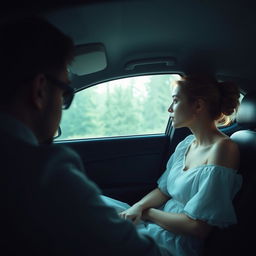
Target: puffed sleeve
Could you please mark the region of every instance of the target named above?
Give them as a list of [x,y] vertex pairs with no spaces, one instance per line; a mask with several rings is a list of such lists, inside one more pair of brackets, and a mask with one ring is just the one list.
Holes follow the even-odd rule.
[[184,208],[184,213],[194,219],[198,219],[203,220],[212,225],[220,227],[224,227],[228,226],[237,222],[235,211],[233,206],[232,201],[235,195],[241,187],[242,183],[242,179],[241,175],[237,174],[235,170],[220,166],[210,165],[204,167],[195,180],[191,190],[191,192],[193,195],[191,199],[187,202]]
[[175,156],[175,152],[169,159],[167,163],[166,169],[165,171],[160,177],[157,182],[158,186],[158,187],[161,191],[162,192],[167,195],[169,196],[169,194],[167,190],[167,179],[173,164]]

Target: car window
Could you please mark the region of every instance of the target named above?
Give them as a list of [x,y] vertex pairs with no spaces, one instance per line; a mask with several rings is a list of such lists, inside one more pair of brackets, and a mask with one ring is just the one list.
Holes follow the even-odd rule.
[[151,75],[126,78],[119,79],[99,84],[83,90],[76,93],[75,98],[69,110],[63,111],[61,126],[62,133],[58,140],[75,139],[121,136],[164,133],[167,125],[169,114],[167,110],[170,104],[172,89],[174,82],[181,77],[176,74],[164,74],[160,75]]
[[[176,81],[182,78],[177,74],[163,74],[159,75],[151,75],[132,77],[119,79],[99,84],[82,90],[76,93],[75,98],[69,110],[64,110],[60,127],[61,127],[61,136],[55,140],[66,140],[107,137],[122,136],[157,134],[163,134],[165,132],[169,117],[168,108],[171,102],[172,89]],[[217,125],[221,128],[231,125],[235,119],[235,114],[230,117],[225,117]]]

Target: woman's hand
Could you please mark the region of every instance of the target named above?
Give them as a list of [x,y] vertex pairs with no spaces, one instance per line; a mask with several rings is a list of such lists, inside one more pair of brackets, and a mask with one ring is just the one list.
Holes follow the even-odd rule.
[[135,225],[140,221],[142,214],[142,212],[143,210],[141,206],[134,204],[136,205],[134,205],[128,209],[120,213],[119,214],[120,217],[125,219],[127,220],[131,220]]

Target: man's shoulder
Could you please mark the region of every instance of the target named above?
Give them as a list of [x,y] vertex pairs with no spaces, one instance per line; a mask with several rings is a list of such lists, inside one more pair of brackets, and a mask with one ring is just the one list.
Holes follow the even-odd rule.
[[40,178],[40,182],[41,186],[45,188],[52,187],[59,187],[60,191],[63,186],[63,190],[68,189],[66,188],[77,190],[83,190],[85,194],[99,192],[99,188],[91,181],[87,178],[82,161],[79,155],[75,151],[70,148],[66,146],[58,145],[54,144],[49,146],[40,146],[38,150],[40,155],[40,167],[41,171]]
[[66,146],[59,145],[53,144],[54,145],[43,146],[39,146],[37,150],[39,151],[37,153],[40,160],[45,167],[46,169],[61,170],[67,169],[68,170],[74,170],[83,171],[83,166],[82,161],[79,155],[72,149]]
[[64,158],[68,160],[71,159],[81,160],[78,154],[72,149],[67,146],[60,145],[56,144],[51,144],[53,145],[42,145],[37,147],[37,152],[38,154],[42,154],[42,156],[47,155],[47,157],[56,159],[60,158]]

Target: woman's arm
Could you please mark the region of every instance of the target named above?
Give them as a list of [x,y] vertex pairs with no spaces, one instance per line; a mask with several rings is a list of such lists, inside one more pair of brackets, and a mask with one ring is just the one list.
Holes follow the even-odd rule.
[[119,214],[122,218],[131,220],[132,221],[133,221],[135,225],[140,219],[144,210],[149,208],[152,207],[158,207],[162,205],[168,200],[171,198],[169,197],[163,193],[157,188],[155,189],[149,193],[139,201],[136,203],[130,208],[124,211]]
[[170,197],[165,194],[158,188],[155,189],[149,193],[134,205],[140,206],[140,207],[144,210],[151,207],[157,208],[164,204],[164,203],[170,199]]
[[156,209],[152,208],[148,208],[148,209],[143,211],[142,218],[144,220],[152,221],[167,230],[174,233],[182,235],[190,235],[195,236],[201,239],[205,239],[208,235],[212,228],[210,225],[205,222],[198,220],[191,219],[191,218],[184,214],[170,213],[166,212]]

